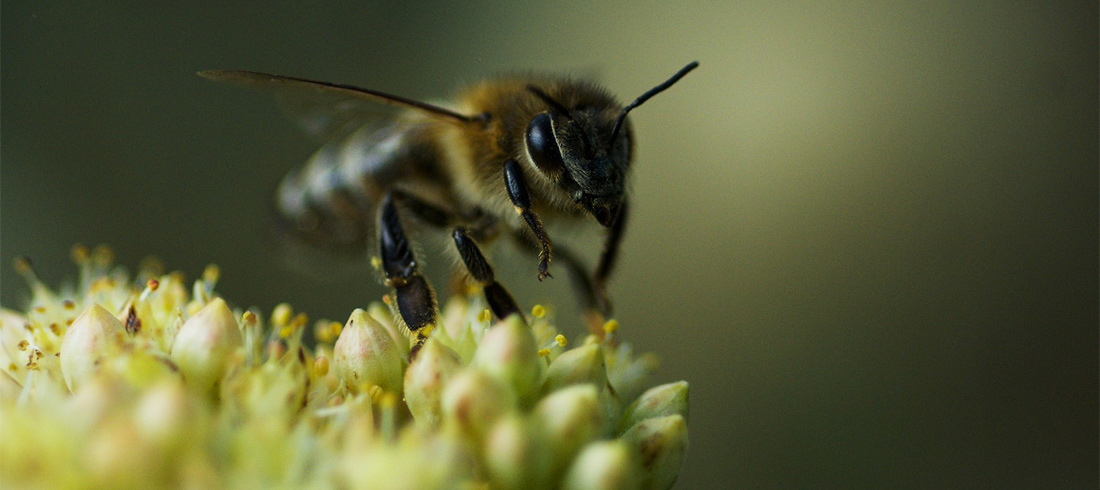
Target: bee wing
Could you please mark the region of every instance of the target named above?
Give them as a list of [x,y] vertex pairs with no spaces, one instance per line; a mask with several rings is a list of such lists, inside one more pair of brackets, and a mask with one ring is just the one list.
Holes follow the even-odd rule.
[[477,119],[443,107],[374,90],[347,85],[257,72],[233,70],[209,70],[197,72],[201,76],[208,79],[272,92],[284,110],[290,114],[307,133],[329,140],[336,134],[348,132],[368,121],[382,119],[385,106],[415,109],[442,120],[461,123],[473,122]]

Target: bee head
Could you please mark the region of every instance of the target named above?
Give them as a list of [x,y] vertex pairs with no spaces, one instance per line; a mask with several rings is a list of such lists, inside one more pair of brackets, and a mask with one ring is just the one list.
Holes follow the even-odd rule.
[[697,61],[686,66],[665,82],[650,90],[619,111],[613,108],[595,107],[567,107],[536,86],[528,84],[527,89],[547,104],[550,110],[535,115],[527,126],[525,142],[528,155],[539,171],[567,193],[580,206],[586,210],[604,227],[609,227],[616,223],[622,207],[632,148],[632,135],[626,120],[627,114],[653,96],[669,87],[697,66]]

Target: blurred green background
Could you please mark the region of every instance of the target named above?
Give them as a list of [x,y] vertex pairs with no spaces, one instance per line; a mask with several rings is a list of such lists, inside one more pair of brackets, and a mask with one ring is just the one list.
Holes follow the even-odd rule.
[[[280,178],[317,147],[282,116],[267,96],[201,80],[193,72],[213,68],[253,69],[356,84],[419,98],[439,98],[484,75],[521,68],[596,75],[621,99],[630,100],[696,58],[702,67],[631,115],[638,139],[633,221],[612,290],[625,337],[664,358],[659,379],[691,382],[691,446],[678,487],[1098,487],[1098,15],[1096,2],[619,2],[363,5],[352,7],[293,5],[116,2],[7,2],[2,5],[1,283],[4,306],[22,307],[27,290],[10,265],[14,257],[29,254],[48,283],[76,273],[67,254],[72,243],[112,243],[120,261],[132,267],[150,253],[195,278],[209,261],[224,270],[219,289],[229,300],[266,309],[285,300],[317,317],[341,318],[384,292],[363,267],[324,280],[290,269],[266,230],[271,191]],[[581,334],[564,274],[544,285],[534,281],[534,264],[500,246],[493,258],[522,303],[553,302],[566,332]],[[424,247],[436,277],[447,267],[433,247]]]

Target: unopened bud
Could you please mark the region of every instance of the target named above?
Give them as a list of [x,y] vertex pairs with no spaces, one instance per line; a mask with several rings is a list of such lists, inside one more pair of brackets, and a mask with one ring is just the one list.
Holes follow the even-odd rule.
[[687,423],[682,415],[672,415],[647,419],[637,423],[623,434],[622,439],[634,447],[643,466],[643,487],[648,488],[670,488],[676,479],[688,445]]
[[592,489],[616,489],[639,488],[641,471],[631,448],[624,442],[617,440],[611,441],[596,441],[583,448],[575,459],[563,479],[562,488],[569,490]]
[[602,388],[607,382],[605,362],[602,347],[598,344],[588,344],[564,352],[553,361],[548,368],[543,388],[543,393],[550,393],[561,388],[574,384],[589,383]]
[[530,421],[514,412],[501,418],[488,434],[484,450],[486,466],[493,488],[542,488],[547,486],[550,472],[550,452],[543,447],[538,437],[539,431],[532,427]]
[[534,400],[545,364],[539,357],[537,343],[530,329],[518,315],[513,315],[491,327],[485,334],[477,348],[471,365],[508,385],[516,395],[521,403],[526,406]]
[[215,298],[182,325],[174,340],[171,355],[183,374],[187,384],[200,390],[208,389],[221,379],[231,355],[244,344],[236,318],[222,298]]
[[577,451],[588,442],[600,436],[603,432],[605,418],[602,412],[597,388],[589,383],[564,388],[549,395],[541,400],[534,410],[534,415],[554,455],[554,468],[563,470]]
[[125,341],[125,332],[123,324],[109,312],[98,304],[94,304],[78,317],[68,329],[62,342],[60,353],[61,370],[66,384],[71,391],[75,391],[78,386],[93,374],[101,359],[119,354]]
[[453,376],[460,370],[462,363],[457,353],[432,337],[421,348],[416,358],[410,365],[405,374],[405,394],[406,402],[414,418],[418,423],[433,427],[439,424],[441,417],[441,400],[444,387]]
[[686,420],[688,416],[688,397],[689,385],[685,380],[658,386],[651,388],[645,392],[624,411],[619,424],[619,433],[623,432],[642,420],[655,417],[677,414],[682,415]]
[[354,388],[376,386],[390,392],[401,393],[403,382],[404,359],[385,328],[361,309],[356,309],[351,315],[333,348],[333,367],[335,374],[349,386]]
[[454,377],[447,385],[442,394],[441,405],[444,418],[454,423],[476,437],[482,437],[498,418],[516,406],[516,399],[514,393],[495,378],[489,376],[479,370],[465,370]]

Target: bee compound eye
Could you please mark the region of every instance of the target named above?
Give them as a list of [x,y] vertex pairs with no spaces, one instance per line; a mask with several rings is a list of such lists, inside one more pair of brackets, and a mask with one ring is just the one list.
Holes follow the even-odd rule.
[[529,156],[540,170],[545,174],[552,175],[560,173],[564,165],[560,151],[553,131],[550,114],[542,113],[535,116],[529,124],[526,133],[526,145]]

